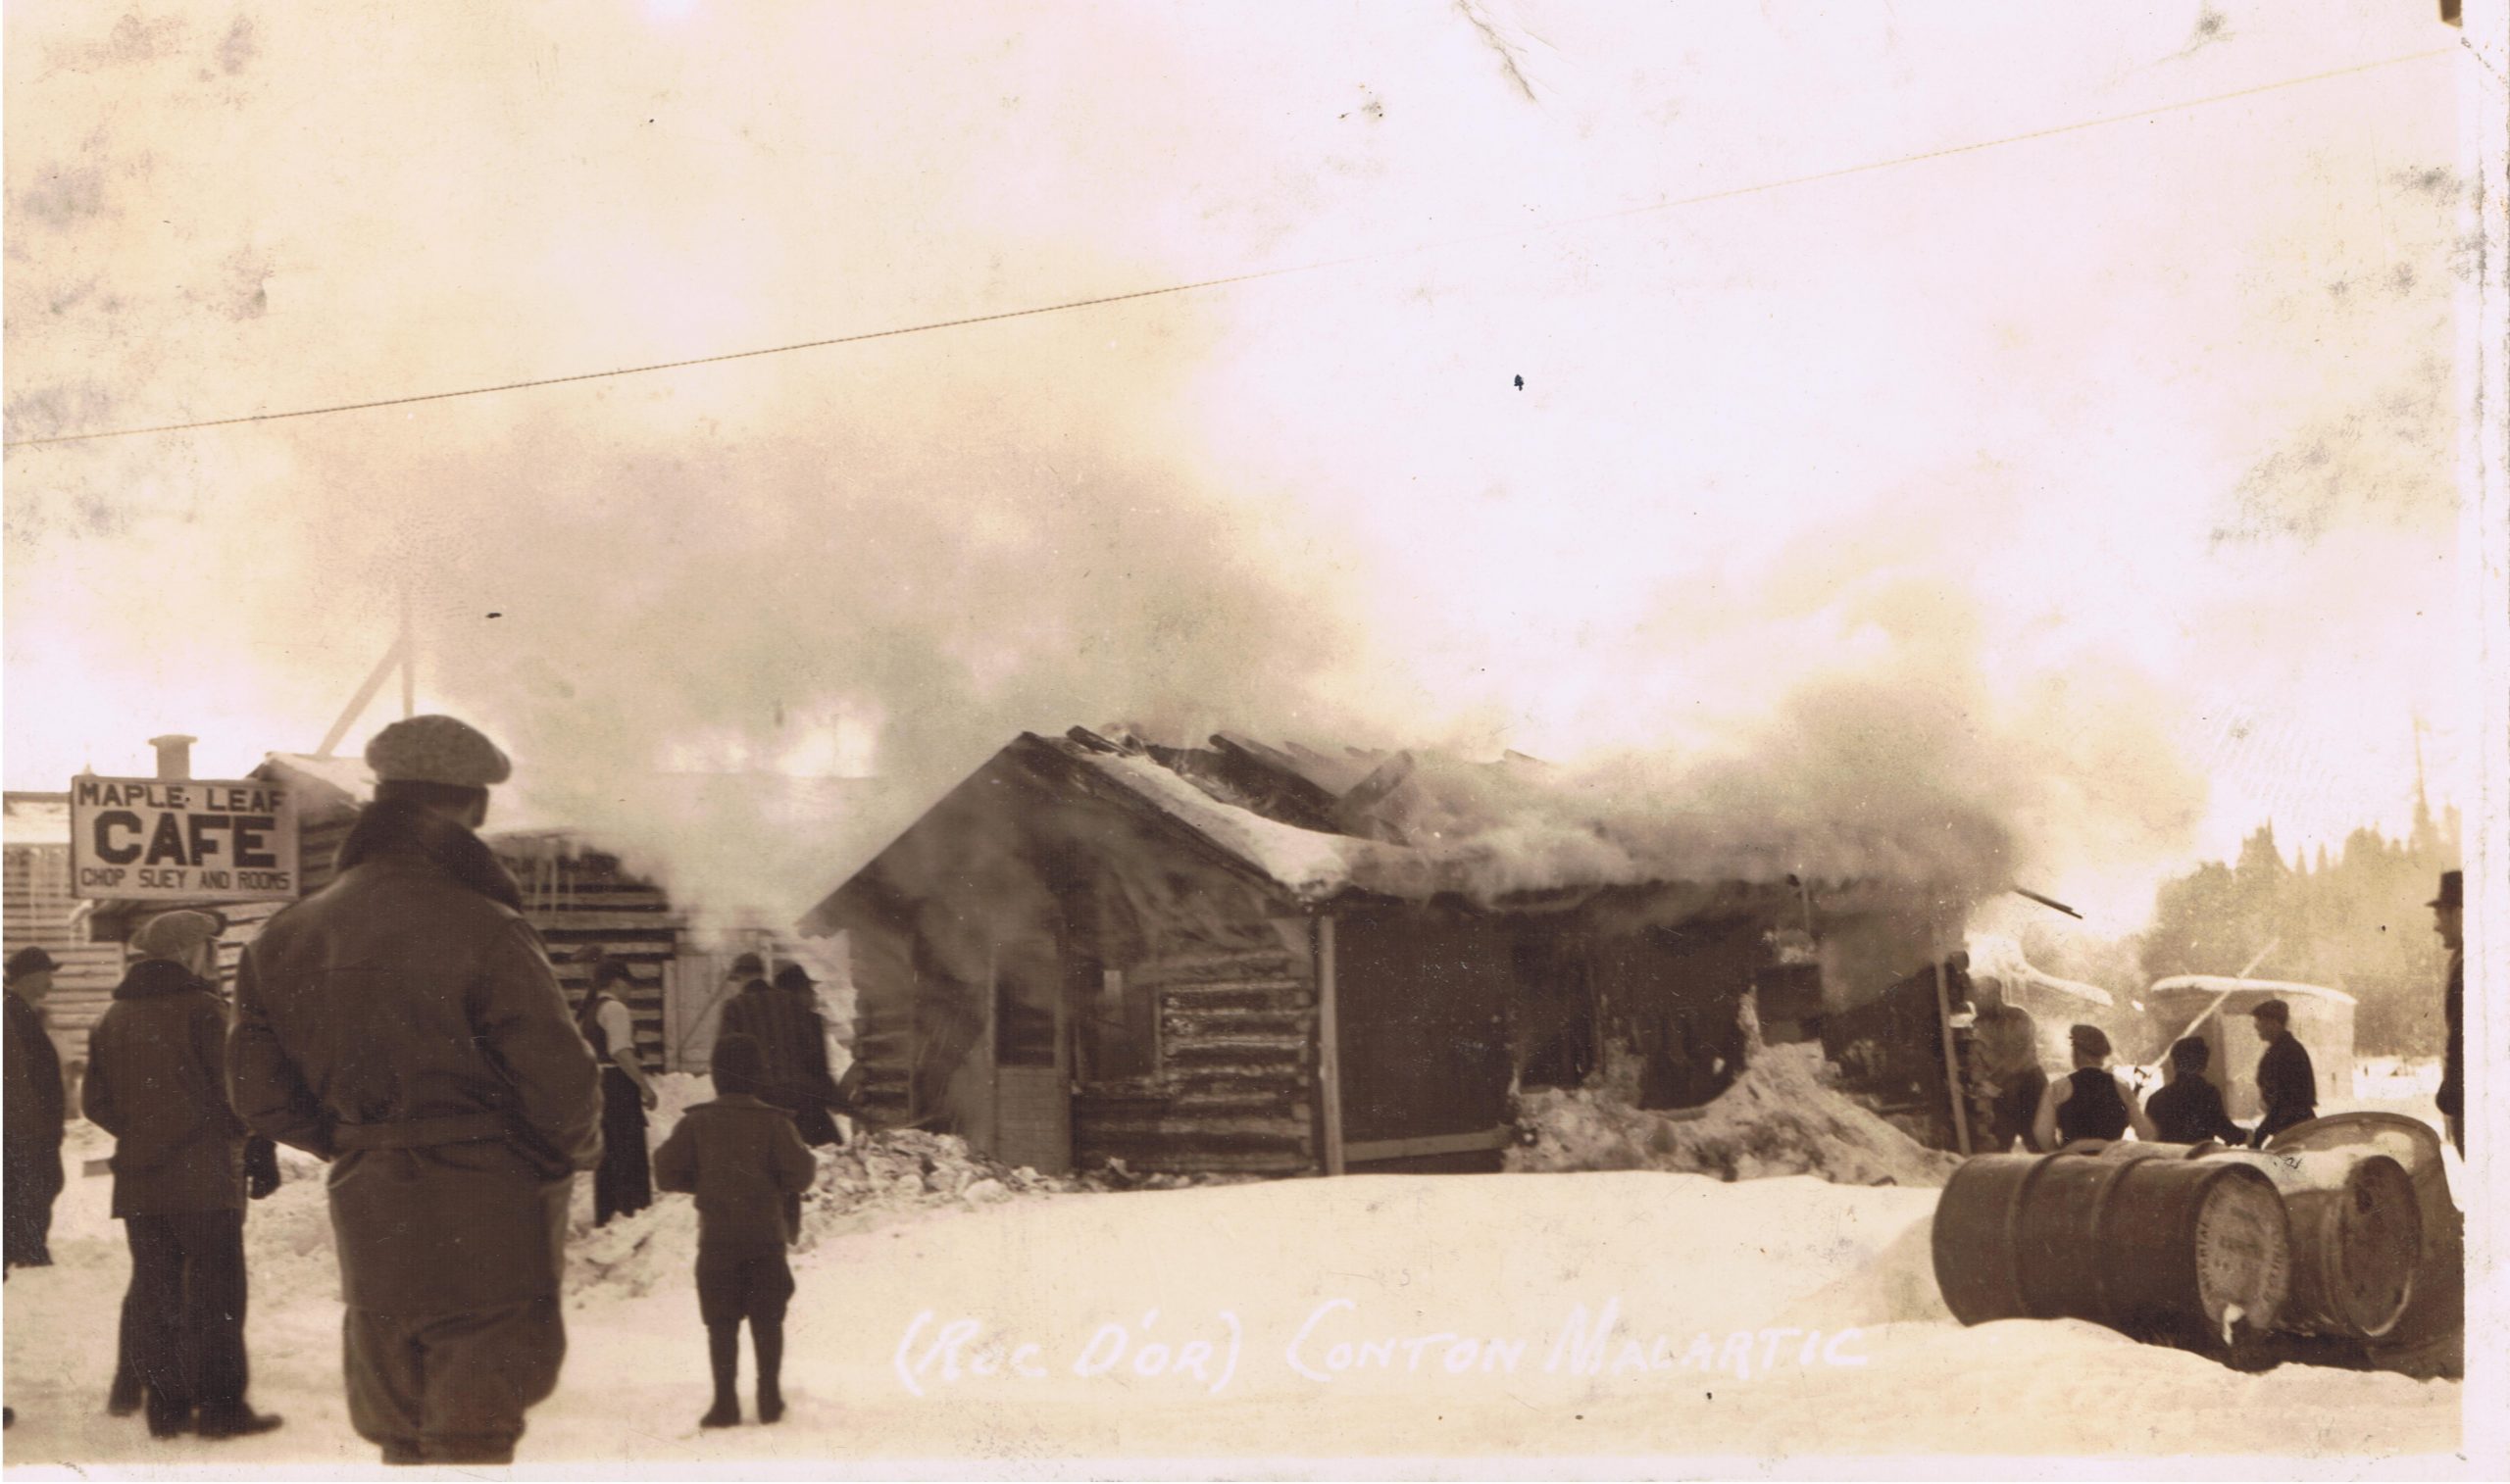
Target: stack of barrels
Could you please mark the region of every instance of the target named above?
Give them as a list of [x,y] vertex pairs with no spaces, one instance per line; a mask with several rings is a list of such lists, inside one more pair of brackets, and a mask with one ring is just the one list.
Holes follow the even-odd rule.
[[2415,1181],[2397,1160],[2367,1146],[2234,1151],[2221,1145],[2081,1144],[2047,1157],[1987,1156],[1966,1162],[1947,1184],[1933,1225],[1933,1261],[1945,1304],[1965,1325],[2006,1318],[2082,1318],[2143,1339],[2238,1360],[2272,1335],[2374,1346],[2400,1332],[2425,1265],[2425,1219]]

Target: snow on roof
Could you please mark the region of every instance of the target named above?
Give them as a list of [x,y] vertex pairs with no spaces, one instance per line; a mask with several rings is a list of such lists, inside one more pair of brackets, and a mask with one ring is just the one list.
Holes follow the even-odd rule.
[[2349,1005],[2358,1003],[2355,997],[2341,990],[2299,982],[2253,979],[2215,975],[2179,975],[2156,980],[2147,991],[2147,997],[2176,994],[2254,995],[2260,998],[2274,997],[2318,999]]
[[2073,997],[2100,1007],[2115,1007],[2115,998],[2107,991],[2097,986],[2049,974],[2027,962],[2018,943],[2009,938],[1984,935],[1971,938],[1966,946],[1971,956],[1970,973],[1975,977],[1993,977],[2008,984],[2017,983]]
[[376,779],[362,758],[324,757],[297,753],[272,752],[256,771],[267,775],[272,781],[303,787],[311,783],[319,792],[326,791],[346,802],[362,804],[373,797]]
[[67,846],[70,841],[70,814],[67,794],[11,792],[5,796],[5,845],[10,846]]
[[1417,852],[1355,837],[1320,832],[1282,823],[1219,799],[1145,754],[1104,752],[1076,743],[1049,741],[1062,753],[1109,777],[1224,851],[1250,866],[1303,900],[1318,901],[1354,889],[1408,896],[1433,894],[1438,888],[1434,864]]

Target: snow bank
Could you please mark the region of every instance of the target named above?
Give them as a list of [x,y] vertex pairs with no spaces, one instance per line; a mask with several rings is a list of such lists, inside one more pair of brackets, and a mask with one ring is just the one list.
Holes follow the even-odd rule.
[[1665,1112],[1640,1110],[1608,1088],[1533,1091],[1519,1098],[1520,1122],[1532,1130],[1534,1143],[1510,1151],[1506,1167],[1515,1171],[1643,1169],[1707,1173],[1728,1181],[1808,1173],[1841,1184],[1941,1186],[1959,1161],[1926,1147],[1824,1083],[1818,1045],[1755,1046],[1747,1069],[1725,1093],[1701,1109]]
[[[581,1285],[569,1301],[570,1354],[558,1393],[532,1412],[521,1459],[526,1470],[818,1476],[912,1459],[959,1458],[979,1473],[1022,1472],[1046,1459],[1478,1455],[1682,1456],[1689,1464],[1639,1472],[1743,1472],[1707,1461],[1852,1453],[2294,1454],[2382,1458],[2457,1450],[2461,1386],[2293,1365],[2252,1376],[2073,1321],[2012,1321],[1965,1329],[1931,1312],[1924,1278],[1932,1189],[1860,1188],[1804,1176],[1741,1181],[1661,1172],[1277,1181],[1110,1197],[1056,1188],[1012,1201],[966,1186],[957,1141],[886,1136],[825,1162],[860,1170],[828,1186],[796,1266],[785,1381],[792,1409],[782,1425],[701,1432],[706,1354],[689,1273],[675,1252],[643,1293],[617,1279]],[[127,1267],[100,1178],[74,1179],[55,1232],[60,1267],[16,1271],[7,1289],[8,1463],[17,1469],[210,1466],[267,1476],[286,1466],[370,1472],[376,1456],[351,1433],[340,1389],[337,1300],[265,1270],[286,1203],[320,1196],[302,1179],[253,1209],[254,1289],[249,1320],[256,1403],[288,1417],[281,1432],[230,1444],[152,1443],[136,1419],[104,1416],[112,1316]],[[682,1197],[577,1245],[574,1268],[605,1242],[667,1248],[690,1228]]]

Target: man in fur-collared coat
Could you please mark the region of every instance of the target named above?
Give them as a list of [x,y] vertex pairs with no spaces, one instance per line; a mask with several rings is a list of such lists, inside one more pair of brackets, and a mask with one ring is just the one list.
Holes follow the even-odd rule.
[[509,776],[510,764],[485,736],[450,717],[418,717],[385,727],[367,748],[376,795],[341,848],[335,881],[272,919],[243,959],[229,1070],[236,1109],[256,1130],[332,1162],[328,1189],[345,1303],[344,1364],[351,1422],[394,1463],[509,1463],[527,1409],[554,1390],[566,1348],[559,1297],[572,1172],[595,1167],[601,1156],[597,1071],[513,880],[475,832],[485,819],[489,786]]

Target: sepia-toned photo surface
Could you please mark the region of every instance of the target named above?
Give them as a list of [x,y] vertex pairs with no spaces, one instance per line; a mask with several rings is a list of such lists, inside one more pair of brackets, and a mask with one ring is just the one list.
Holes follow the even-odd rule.
[[1270,5],[12,0],[0,15],[5,252],[6,1469],[11,1476],[1084,1477],[2501,1477],[2506,1454],[2496,1253],[2510,943],[2509,3],[2476,0],[2158,0],[2072,8],[1450,0]]

